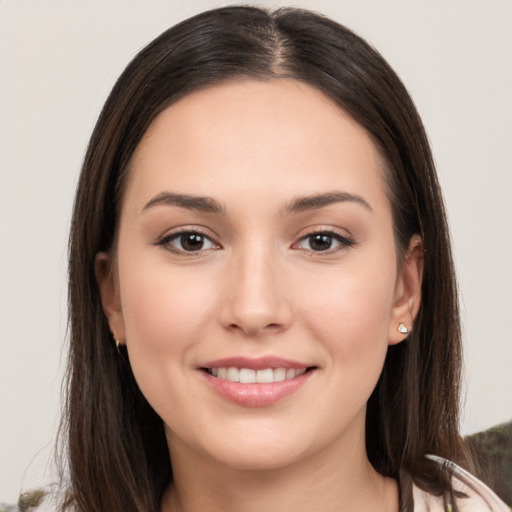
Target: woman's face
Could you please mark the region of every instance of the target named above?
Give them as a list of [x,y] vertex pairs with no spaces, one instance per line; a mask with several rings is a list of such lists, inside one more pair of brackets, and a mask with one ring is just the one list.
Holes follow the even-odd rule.
[[[134,154],[123,199],[116,257],[99,254],[96,266],[105,310],[118,339],[127,345],[131,366],[141,391],[164,422],[172,457],[192,456],[238,468],[276,468],[322,453],[359,453],[364,449],[365,405],[379,377],[388,345],[400,342],[406,336],[398,331],[399,323],[411,324],[419,303],[420,251],[410,250],[403,267],[397,268],[391,208],[386,192],[383,163],[371,139],[363,129],[315,88],[293,80],[230,82],[190,94],[165,110],[151,125]],[[107,268],[114,265],[112,280]]]

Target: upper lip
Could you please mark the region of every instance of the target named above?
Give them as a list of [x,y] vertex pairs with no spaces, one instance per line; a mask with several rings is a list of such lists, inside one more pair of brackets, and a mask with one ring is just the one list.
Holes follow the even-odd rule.
[[226,368],[230,367],[243,368],[258,370],[272,368],[299,369],[307,368],[313,366],[313,365],[300,362],[275,356],[270,355],[257,358],[253,358],[242,356],[229,357],[207,362],[201,365],[202,368]]

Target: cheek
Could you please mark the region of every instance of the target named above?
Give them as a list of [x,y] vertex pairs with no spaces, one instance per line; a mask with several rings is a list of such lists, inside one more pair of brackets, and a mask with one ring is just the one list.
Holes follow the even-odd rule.
[[127,252],[130,256],[119,262],[119,271],[123,278],[121,282],[121,302],[126,335],[126,344],[133,373],[141,392],[162,418],[172,418],[174,408],[182,396],[188,396],[191,391],[187,370],[193,366],[192,355],[206,333],[210,331],[209,326],[216,288],[211,281],[196,278],[200,271],[186,272],[170,268],[168,264],[152,260],[142,264],[142,258],[137,258],[135,252],[131,253]]
[[194,345],[200,341],[200,334],[206,332],[211,310],[215,302],[215,286],[208,280],[198,278],[200,271],[193,272],[174,269],[163,262],[150,261],[143,266],[140,259],[129,257],[120,262],[120,272],[123,277],[121,284],[121,302],[126,334],[126,340],[133,367],[154,364],[167,355],[172,356],[165,360],[171,364],[186,363],[187,355]]
[[390,317],[394,292],[394,283],[393,276],[377,275],[362,271],[360,276],[352,270],[345,273],[342,268],[337,276],[334,272],[325,286],[308,286],[309,292],[303,296],[307,298],[307,308],[303,313],[310,321],[315,323],[318,329],[337,331],[341,334],[345,332],[358,332],[362,336],[369,334],[387,333],[388,321]]
[[307,329],[322,341],[322,346],[333,366],[338,366],[341,375],[350,372],[373,375],[370,379],[378,379],[388,346],[388,331],[394,293],[394,275],[381,273],[369,270],[369,266],[362,266],[360,270],[353,268],[346,272],[342,268],[338,274],[333,274],[325,287],[308,287],[315,292],[310,292],[307,306],[301,313]]

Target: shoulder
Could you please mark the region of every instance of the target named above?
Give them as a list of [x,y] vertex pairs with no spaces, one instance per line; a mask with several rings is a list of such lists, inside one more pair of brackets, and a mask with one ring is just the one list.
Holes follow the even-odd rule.
[[[510,512],[509,507],[501,500],[497,496],[489,487],[472,475],[452,462],[440,457],[428,455],[428,457],[433,460],[448,467],[453,473],[452,482],[454,491],[458,494],[460,493],[463,497],[457,499],[457,505],[460,512]],[[445,508],[442,496],[434,496],[413,485],[414,512],[440,512],[451,511],[451,507]]]

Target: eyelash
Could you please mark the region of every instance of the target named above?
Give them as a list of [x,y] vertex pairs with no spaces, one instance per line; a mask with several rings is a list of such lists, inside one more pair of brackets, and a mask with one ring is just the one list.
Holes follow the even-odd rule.
[[357,243],[352,239],[335,231],[326,229],[319,229],[311,232],[300,238],[298,242],[294,243],[292,247],[296,246],[302,242],[310,239],[309,243],[311,244],[311,239],[316,236],[322,236],[331,239],[331,243],[335,240],[339,245],[334,248],[330,247],[324,250],[316,250],[304,248],[304,250],[311,254],[323,254],[328,255],[345,250],[354,246]]
[[[201,252],[222,248],[212,240],[210,236],[196,228],[192,229],[183,229],[166,235],[155,243],[155,245],[161,246],[170,251],[182,255],[196,255]],[[319,229],[311,232],[302,237],[292,245],[292,248],[301,249],[298,245],[309,239],[309,244],[311,247],[311,241],[313,237],[321,236],[329,239],[331,246],[333,241],[339,244],[335,248],[330,247],[324,250],[316,250],[309,248],[301,248],[311,254],[331,254],[348,249],[356,244],[355,241],[341,234],[331,230],[323,230]],[[183,248],[183,236],[193,236],[200,237],[203,243],[199,249],[189,251]],[[171,242],[179,240],[182,246],[181,248],[175,247]],[[209,243],[212,247],[203,248],[204,243]]]
[[[185,229],[165,235],[164,237],[157,241],[155,245],[161,246],[170,251],[175,253],[184,255],[188,254],[195,255],[206,250],[217,249],[221,247],[213,241],[209,235],[196,228],[191,229]],[[171,243],[185,236],[192,236],[201,237],[202,240],[209,243],[215,247],[209,247],[206,249],[201,248],[196,250],[188,251],[183,248],[177,248]],[[184,242],[181,239],[181,244]]]

